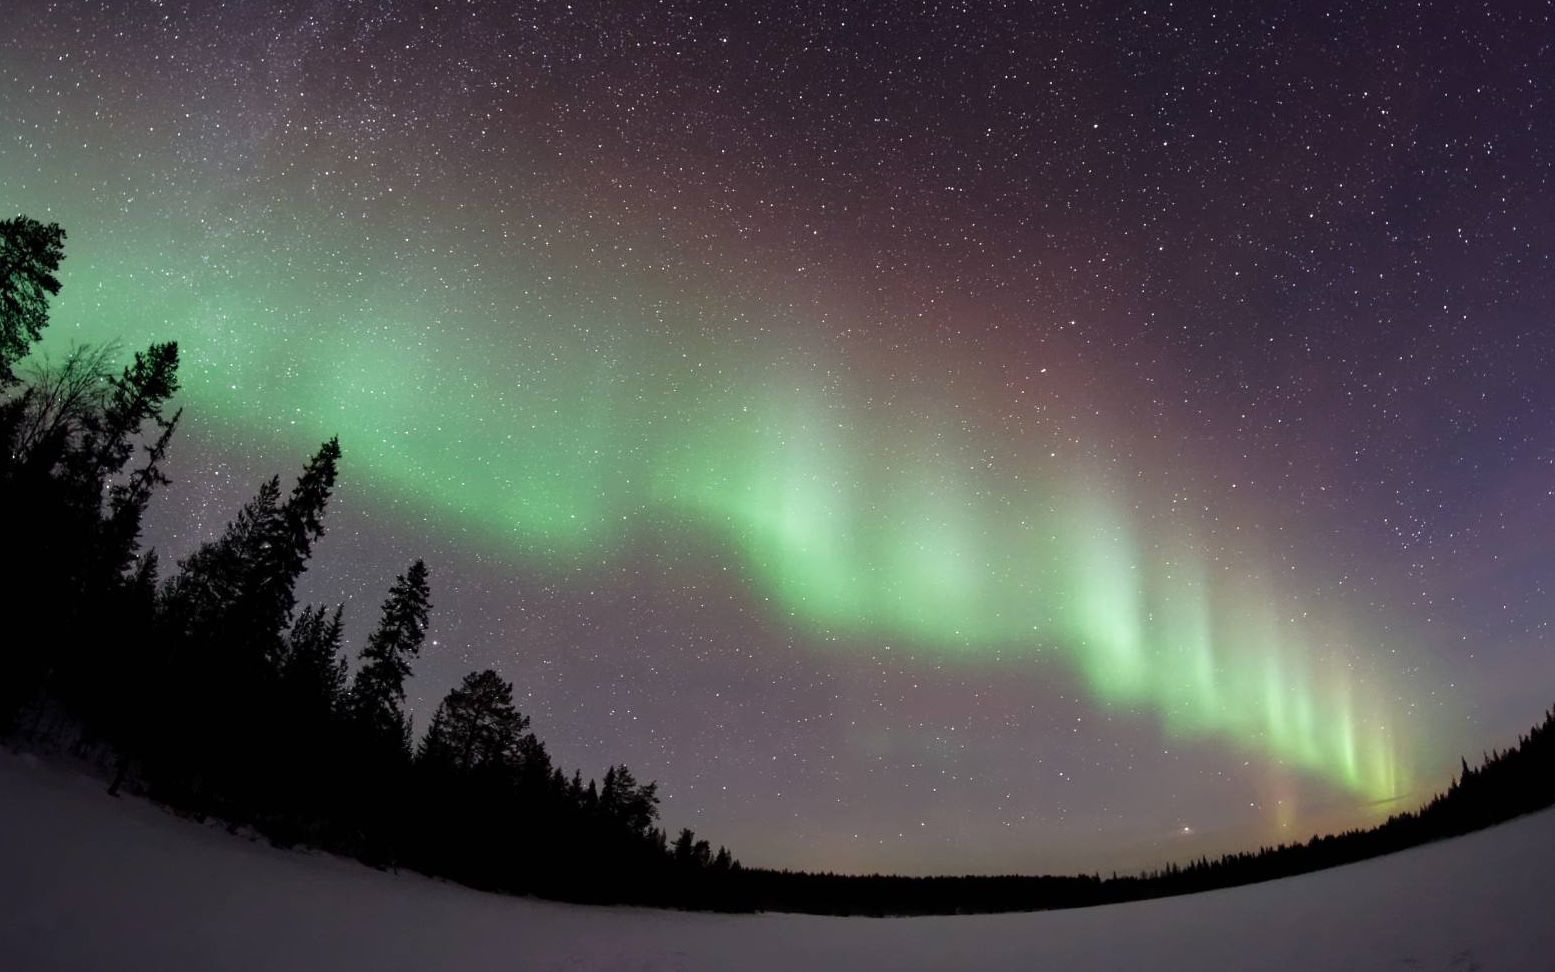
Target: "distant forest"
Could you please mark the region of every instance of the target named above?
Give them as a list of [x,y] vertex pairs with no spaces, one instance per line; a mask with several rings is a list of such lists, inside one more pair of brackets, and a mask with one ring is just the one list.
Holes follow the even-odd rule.
[[405,682],[424,645],[432,599],[428,569],[416,560],[390,585],[376,626],[352,662],[346,656],[341,605],[298,605],[294,591],[319,538],[342,456],[336,439],[322,444],[287,491],[277,475],[263,482],[221,533],[167,572],[141,541],[142,518],[155,491],[170,484],[162,468],[179,422],[177,344],[155,343],[118,368],[113,347],[76,347],[61,361],[22,364],[46,326],[66,242],[63,229],[22,216],[0,222],[0,501],[10,520],[6,614],[11,631],[0,645],[0,735],[16,746],[64,746],[103,765],[111,793],[132,789],[187,815],[253,829],[279,845],[306,845],[352,856],[375,866],[409,868],[484,889],[572,900],[725,910],[891,915],[1013,911],[1096,905],[1246,884],[1347,863],[1487,826],[1555,803],[1555,709],[1509,751],[1490,754],[1423,807],[1374,827],[1130,876],[942,877],[849,876],[746,868],[685,828],[672,841],[659,820],[657,788],[618,764],[596,780],[562,770],[514,704],[512,686],[493,670],[472,672],[440,702],[418,740],[405,709]]

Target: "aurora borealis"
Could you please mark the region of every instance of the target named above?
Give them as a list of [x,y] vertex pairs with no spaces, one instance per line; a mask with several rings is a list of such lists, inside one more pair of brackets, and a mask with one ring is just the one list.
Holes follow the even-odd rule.
[[48,342],[179,340],[188,420],[148,540],[176,557],[217,528],[269,470],[291,471],[323,436],[340,435],[346,482],[305,595],[344,601],[356,633],[408,556],[432,564],[436,627],[417,695],[433,700],[473,664],[498,667],[564,765],[623,759],[664,787],[666,821],[690,824],[755,863],[852,870],[969,871],[1128,867],[1369,821],[1425,797],[1468,755],[1529,723],[1555,696],[1550,623],[1555,292],[1548,10],[1391,12],[1384,5],[970,10],[953,5],[502,4],[491,2],[18,3],[0,53],[0,207],[65,224],[69,253]]

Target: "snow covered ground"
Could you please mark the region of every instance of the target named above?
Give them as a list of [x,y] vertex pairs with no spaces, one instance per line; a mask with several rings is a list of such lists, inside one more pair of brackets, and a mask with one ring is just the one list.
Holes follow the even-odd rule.
[[788,915],[729,916],[574,906],[484,894],[413,875],[381,873],[347,860],[280,850],[174,817],[141,800],[108,798],[97,781],[0,750],[0,970],[458,970],[791,970],[938,969],[1361,970],[1555,970],[1555,812],[1545,812],[1479,834],[1336,870],[1246,888],[1101,908],[1017,915],[897,919],[843,919]]

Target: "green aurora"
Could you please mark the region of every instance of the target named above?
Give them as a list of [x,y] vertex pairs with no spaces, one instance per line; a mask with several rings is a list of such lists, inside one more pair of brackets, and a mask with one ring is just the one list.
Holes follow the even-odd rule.
[[[57,357],[70,341],[179,339],[185,349],[185,403],[205,421],[300,452],[338,433],[351,471],[379,501],[467,534],[511,559],[548,570],[628,556],[642,534],[708,540],[741,566],[776,621],[813,632],[887,641],[935,659],[1017,666],[1059,662],[1102,704],[1152,714],[1170,739],[1210,739],[1325,780],[1366,802],[1388,802],[1412,787],[1394,712],[1396,691],[1367,667],[1344,618],[1298,609],[1271,584],[1259,559],[1217,540],[1212,519],[1151,502],[1122,458],[1076,447],[1073,426],[1007,437],[965,419],[952,396],[927,395],[913,405],[890,399],[892,381],[850,370],[843,354],[824,351],[800,329],[665,326],[677,309],[642,293],[557,298],[541,280],[504,279],[499,289],[473,280],[463,300],[340,268],[385,266],[385,255],[356,250],[348,261],[269,265],[221,248],[181,254],[191,273],[173,274],[76,241],[46,349]],[[914,380],[932,387],[939,368],[920,359]],[[315,237],[306,252],[334,252]]]

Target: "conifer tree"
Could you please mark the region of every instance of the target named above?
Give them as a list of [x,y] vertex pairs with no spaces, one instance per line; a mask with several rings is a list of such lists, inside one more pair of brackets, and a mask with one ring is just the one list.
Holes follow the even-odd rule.
[[166,594],[167,615],[181,628],[184,635],[204,648],[226,654],[228,667],[234,666],[249,678],[275,676],[283,653],[285,632],[291,626],[295,586],[318,538],[323,534],[322,516],[335,479],[340,452],[337,440],[331,439],[310,460],[287,502],[281,503],[279,477],[269,478],[217,540],[206,544],[185,560]]
[[459,686],[452,690],[438,707],[422,743],[419,758],[423,763],[461,772],[493,768],[511,770],[519,765],[522,753],[524,735],[530,720],[518,712],[512,701],[512,686],[491,669],[467,674]]
[[404,683],[410,672],[410,661],[418,656],[424,640],[430,613],[428,574],[424,562],[417,559],[405,574],[398,576],[383,605],[380,622],[360,654],[362,664],[353,681],[349,698],[350,716],[359,733],[408,756],[410,727],[402,706],[405,700]]
[[148,713],[157,723],[150,733],[156,760],[152,768],[154,780],[178,788],[177,798],[210,810],[241,785],[250,795],[259,791],[263,782],[252,778],[252,765],[260,746],[259,734],[266,699],[275,682],[261,652],[281,632],[257,627],[253,593],[270,545],[280,532],[280,486],[277,476],[265,481],[216,540],[206,543],[181,562],[179,572],[165,585],[158,608],[165,645],[165,673]]
[[[82,647],[74,654],[89,656],[105,639],[101,626],[114,624],[100,612],[83,615],[68,612],[68,602],[98,603],[111,598],[137,553],[141,517],[155,489],[168,481],[161,469],[177,420],[164,418],[165,405],[178,386],[176,344],[154,344],[116,376],[107,364],[112,348],[78,347],[59,366],[39,365],[33,386],[25,393],[24,422],[14,443],[22,477],[6,485],[32,495],[33,516],[16,525],[17,540],[34,551],[30,583],[38,589],[25,593],[37,616],[51,618],[55,636]],[[159,431],[144,465],[116,483],[135,451],[136,441],[148,421]],[[79,678],[96,663],[90,656],[60,659]]]
[[171,482],[161,468],[182,413],[181,408],[169,419],[156,418],[160,431],[157,438],[146,449],[146,462],[131,473],[127,482],[114,484],[109,491],[109,508],[103,527],[100,560],[104,568],[116,575],[127,570],[138,552],[143,517],[154,490]]
[[177,343],[153,343],[145,352],[136,352],[131,363],[119,374],[108,377],[83,428],[79,448],[74,450],[72,474],[78,479],[100,483],[121,471],[133,455],[135,437],[149,420],[164,429],[163,408],[179,387],[177,375],[179,356]]
[[60,292],[60,283],[55,274],[64,255],[65,231],[56,223],[45,224],[24,215],[0,221],[0,390],[16,382],[14,366],[40,337],[48,322],[48,300]]
[[250,581],[245,622],[257,642],[256,653],[273,668],[277,666],[284,651],[283,633],[292,623],[295,606],[295,586],[312,554],[313,546],[324,533],[323,516],[336,479],[340,454],[338,439],[332,438],[325,442],[310,460],[285,503],[268,525],[254,554],[254,571]]
[[268,543],[280,532],[280,479],[274,476],[262,483],[255,496],[243,506],[218,539],[204,544],[181,562],[179,572],[169,582],[162,595],[164,614],[185,641],[206,643],[213,647],[224,642],[225,635],[236,634],[239,626],[236,609],[249,591]]
[[682,828],[673,846],[673,856],[677,863],[688,864],[692,861],[694,842],[694,832],[688,828]]
[[608,767],[599,796],[601,809],[611,818],[621,823],[631,832],[641,834],[647,831],[658,816],[657,783],[639,785],[630,770],[624,765]]
[[281,669],[283,692],[297,717],[317,721],[329,717],[340,703],[346,683],[346,661],[341,655],[343,636],[343,605],[328,614],[323,606],[304,608],[292,627]]
[[[552,783],[553,767],[550,756],[543,741],[533,733],[526,733],[519,737],[517,747],[518,785],[536,798],[553,791]],[[526,725],[529,720],[525,717]]]

